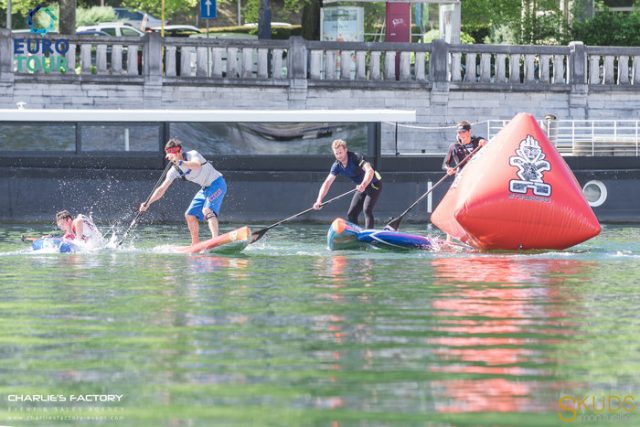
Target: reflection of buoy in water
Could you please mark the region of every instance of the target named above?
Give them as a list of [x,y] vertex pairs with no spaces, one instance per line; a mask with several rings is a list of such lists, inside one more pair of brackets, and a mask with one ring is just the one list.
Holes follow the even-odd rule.
[[480,249],[565,249],[600,234],[599,222],[588,204],[574,175],[564,160],[549,140],[532,115],[521,112],[486,146],[479,151],[457,176],[446,195],[431,216],[432,222],[445,232]]

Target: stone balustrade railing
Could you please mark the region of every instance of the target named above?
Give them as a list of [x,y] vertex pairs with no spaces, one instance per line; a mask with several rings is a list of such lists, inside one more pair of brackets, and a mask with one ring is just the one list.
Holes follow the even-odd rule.
[[[640,87],[640,48],[612,47],[590,47],[576,41],[567,46],[468,45],[450,45],[438,40],[428,44],[331,42],[307,41],[295,36],[289,40],[254,40],[167,38],[163,39],[157,34],[148,34],[141,38],[115,38],[87,36],[66,36],[70,48],[65,53],[64,67],[54,67],[60,62],[52,62],[49,54],[26,52],[25,39],[36,40],[37,36],[12,35],[8,30],[0,29],[0,81],[12,81],[60,78],[66,81],[102,81],[161,84],[166,83],[231,84],[286,85],[292,80],[324,85],[360,85],[378,87],[405,87],[428,86],[447,88],[482,88],[537,90],[548,87],[552,90],[584,90],[588,87],[606,87],[619,86],[631,90]],[[49,44],[62,36],[47,35]],[[34,64],[46,64],[45,69],[34,70]],[[35,59],[23,58],[16,51]]]

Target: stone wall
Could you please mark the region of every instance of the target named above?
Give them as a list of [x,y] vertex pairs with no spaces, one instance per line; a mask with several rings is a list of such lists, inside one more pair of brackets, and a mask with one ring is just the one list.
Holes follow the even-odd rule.
[[[525,110],[541,119],[548,113],[560,119],[636,119],[640,103],[640,48],[591,48],[578,42],[558,47],[531,46],[451,45],[439,41],[429,44],[307,42],[299,38],[283,41],[246,41],[194,39],[167,39],[164,43],[156,33],[140,39],[99,39],[92,36],[69,36],[70,48],[66,55],[70,68],[63,74],[53,72],[46,74],[17,70],[13,53],[13,39],[7,30],[0,30],[0,108],[14,108],[18,102],[25,102],[28,108],[83,108],[286,109],[387,108],[417,110],[417,124],[383,124],[383,154],[443,153],[453,135],[451,126],[462,118],[476,123],[478,134],[483,134],[483,123],[492,119],[508,119]],[[141,62],[135,66],[135,57]]]

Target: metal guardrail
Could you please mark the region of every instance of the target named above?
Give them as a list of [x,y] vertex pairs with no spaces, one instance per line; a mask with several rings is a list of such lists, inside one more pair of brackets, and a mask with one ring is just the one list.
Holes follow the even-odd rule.
[[[640,120],[566,120],[545,120],[539,121],[540,126],[545,130],[551,141],[562,155],[585,156],[640,156]],[[487,136],[492,139],[510,120],[491,120],[486,122]]]

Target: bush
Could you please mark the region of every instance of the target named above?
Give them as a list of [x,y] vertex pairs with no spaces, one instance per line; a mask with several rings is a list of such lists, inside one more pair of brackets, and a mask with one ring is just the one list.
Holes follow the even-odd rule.
[[[302,27],[299,25],[294,25],[290,27],[271,26],[271,33],[272,39],[288,39],[292,36],[302,36]],[[258,27],[236,26],[230,26],[228,27],[216,27],[208,29],[210,33],[232,33],[258,35]],[[202,31],[206,33],[206,30],[202,29]]]
[[[423,43],[429,43],[436,39],[440,38],[440,34],[439,30],[434,29],[424,34],[423,39]],[[475,39],[465,32],[461,32],[460,38],[462,44],[475,44]]]
[[76,27],[96,24],[102,22],[108,22],[115,21],[117,18],[113,8],[109,7],[100,7],[96,6],[87,9],[81,8],[76,9]]
[[512,27],[507,25],[500,25],[492,28],[490,34],[482,40],[486,44],[518,44],[518,39],[514,32]]

